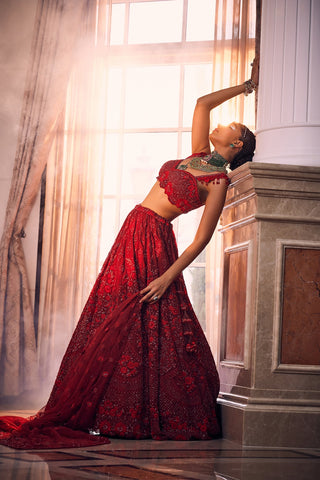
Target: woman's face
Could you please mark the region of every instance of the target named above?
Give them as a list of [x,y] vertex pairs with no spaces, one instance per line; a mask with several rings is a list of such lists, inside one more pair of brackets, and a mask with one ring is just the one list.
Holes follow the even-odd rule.
[[240,140],[241,134],[241,128],[239,124],[234,122],[226,126],[218,124],[218,126],[213,130],[209,136],[211,143],[216,146],[220,145],[225,147],[235,143]]

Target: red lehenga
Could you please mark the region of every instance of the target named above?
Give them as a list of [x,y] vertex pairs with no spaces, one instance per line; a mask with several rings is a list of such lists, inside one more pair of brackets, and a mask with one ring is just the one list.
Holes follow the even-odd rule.
[[[127,217],[105,262],[93,288],[63,359],[47,405],[34,418],[0,417],[0,428],[3,432],[0,443],[14,448],[27,449],[77,447],[109,443],[108,437],[120,437],[128,439],[170,439],[175,440],[210,439],[220,432],[215,409],[219,386],[219,379],[210,349],[190,303],[182,275],[177,278],[158,302],[152,304],[138,303],[141,297],[139,293],[149,282],[163,273],[177,258],[177,249],[171,223],[151,210],[138,205]],[[88,434],[90,430],[98,431],[100,435]]]

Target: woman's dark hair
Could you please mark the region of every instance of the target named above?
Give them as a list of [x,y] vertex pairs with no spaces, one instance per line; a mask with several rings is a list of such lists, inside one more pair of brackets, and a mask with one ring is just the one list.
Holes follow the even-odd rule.
[[254,153],[256,144],[256,140],[255,136],[252,131],[251,131],[244,125],[240,124],[241,131],[241,135],[240,139],[243,143],[241,150],[237,153],[231,162],[229,166],[232,171],[237,168],[246,162],[251,161]]

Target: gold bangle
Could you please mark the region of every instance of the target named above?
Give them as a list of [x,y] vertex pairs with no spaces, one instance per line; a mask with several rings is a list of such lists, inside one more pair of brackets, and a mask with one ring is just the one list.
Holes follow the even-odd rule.
[[244,95],[247,96],[255,90],[256,90],[257,85],[250,79],[246,81],[245,81],[243,85],[245,86],[245,88]]

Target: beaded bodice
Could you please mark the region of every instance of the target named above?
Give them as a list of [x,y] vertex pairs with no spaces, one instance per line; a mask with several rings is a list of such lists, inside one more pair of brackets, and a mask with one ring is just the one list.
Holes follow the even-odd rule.
[[[221,179],[225,179],[229,185],[230,181],[228,177],[224,172],[216,172],[199,176],[195,176],[186,170],[177,169],[182,160],[173,160],[165,163],[161,168],[157,178],[160,184],[160,187],[164,188],[166,194],[170,202],[177,207],[184,213],[186,213],[201,206],[204,202],[201,200],[199,190],[199,183],[206,183],[215,182],[219,183]],[[206,154],[193,154],[198,157]]]

